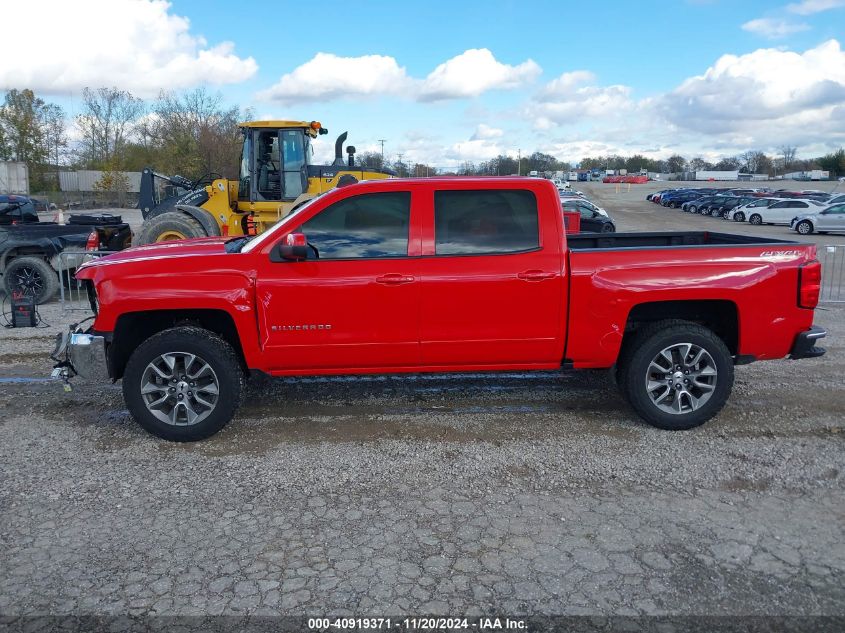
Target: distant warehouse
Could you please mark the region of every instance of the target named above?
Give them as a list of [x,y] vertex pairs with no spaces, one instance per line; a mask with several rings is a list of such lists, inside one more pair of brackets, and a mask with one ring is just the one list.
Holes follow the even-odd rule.
[[[76,171],[67,171],[59,172],[60,189],[64,192],[94,192],[98,190],[98,184],[102,182],[104,172],[93,170],[78,170]],[[120,174],[126,186],[125,191],[131,193],[139,193],[140,185],[141,172],[115,172]]]
[[695,180],[700,181],[735,181],[739,180],[739,170],[725,171],[716,171],[710,170],[708,171],[695,171]]

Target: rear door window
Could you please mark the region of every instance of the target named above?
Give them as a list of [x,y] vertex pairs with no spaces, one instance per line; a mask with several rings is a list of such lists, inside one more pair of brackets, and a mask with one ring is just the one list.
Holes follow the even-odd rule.
[[529,251],[539,248],[539,230],[537,200],[533,193],[525,190],[475,190],[471,191],[435,191],[435,254],[440,255],[502,254]]

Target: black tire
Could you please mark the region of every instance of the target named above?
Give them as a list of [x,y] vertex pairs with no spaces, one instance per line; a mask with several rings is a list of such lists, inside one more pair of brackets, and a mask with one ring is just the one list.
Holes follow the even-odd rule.
[[[233,417],[238,407],[243,389],[244,377],[238,357],[231,345],[214,333],[198,327],[180,326],[157,333],[138,346],[129,359],[124,373],[122,386],[125,402],[134,419],[151,434],[170,441],[183,442],[195,441],[207,438],[220,431]],[[145,371],[164,354],[180,354],[193,355],[211,368],[218,392],[213,406],[207,416],[196,423],[174,424],[162,421],[148,407],[142,389]],[[175,403],[175,396],[168,396],[171,402]],[[192,397],[192,393],[187,391],[188,398]]]
[[734,221],[740,222],[744,222],[745,221],[745,217],[744,212],[737,212],[733,217]]
[[608,233],[615,232],[615,227],[612,223],[608,222],[602,225],[600,233]]
[[161,241],[207,237],[207,233],[200,223],[188,214],[178,211],[170,211],[156,216],[144,222],[135,237],[134,245],[140,245],[153,243]]
[[698,212],[698,208],[694,205],[690,205],[688,209],[688,212],[692,213],[696,213]]
[[[724,342],[711,330],[698,324],[680,320],[665,320],[648,325],[634,335],[633,339],[624,345],[618,363],[619,386],[625,398],[636,412],[650,425],[667,430],[685,430],[699,426],[716,415],[723,407],[731,392],[734,378],[734,368],[731,354]],[[713,377],[715,384],[707,400],[699,407],[677,413],[666,412],[652,400],[646,382],[651,379],[650,366],[662,351],[672,346],[690,344],[706,351],[716,373]],[[684,377],[679,374],[678,385]],[[676,401],[681,402],[682,398],[678,396]]]
[[812,223],[808,220],[802,220],[796,224],[795,230],[802,235],[808,235],[813,233],[814,228]]
[[31,256],[14,258],[6,268],[3,275],[4,286],[7,294],[10,297],[19,292],[32,297],[36,304],[42,304],[53,298],[59,289],[58,273],[42,258]]
[[754,213],[756,214],[752,214],[749,218],[749,223],[753,225],[758,226],[762,225],[762,216],[758,214]]

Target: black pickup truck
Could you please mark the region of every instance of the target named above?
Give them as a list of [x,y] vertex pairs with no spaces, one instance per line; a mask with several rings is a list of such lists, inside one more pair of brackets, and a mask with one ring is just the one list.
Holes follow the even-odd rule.
[[31,201],[26,196],[0,196],[0,272],[3,278],[3,286],[7,295],[17,293],[32,296],[37,303],[44,303],[53,297],[58,290],[60,269],[71,270],[82,264],[90,250],[119,251],[130,246],[132,234],[129,225],[122,222],[120,217],[106,214],[83,216],[70,215],[66,224],[40,221]]

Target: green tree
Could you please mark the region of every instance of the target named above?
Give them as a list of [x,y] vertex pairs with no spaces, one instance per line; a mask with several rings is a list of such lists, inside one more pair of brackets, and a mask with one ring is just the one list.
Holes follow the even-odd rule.
[[821,169],[828,170],[831,176],[835,178],[845,175],[845,149],[841,148],[837,150],[837,151],[818,158],[817,161]]
[[0,109],[0,125],[3,129],[4,143],[7,147],[6,153],[9,159],[25,162],[31,165],[44,163],[47,156],[45,140],[44,122],[46,117],[45,109],[47,104],[29,89],[19,90],[13,89],[6,94],[3,105]]

